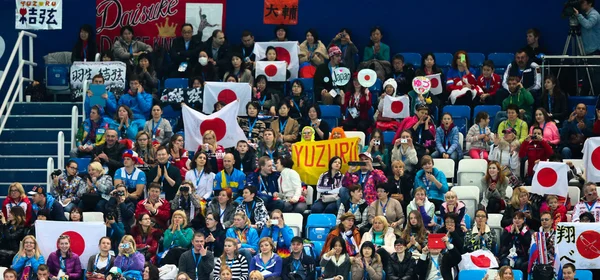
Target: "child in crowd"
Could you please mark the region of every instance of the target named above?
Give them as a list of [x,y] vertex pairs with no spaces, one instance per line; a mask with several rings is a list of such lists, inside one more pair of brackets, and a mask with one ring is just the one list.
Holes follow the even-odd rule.
[[500,101],[495,100],[496,91],[502,87],[502,81],[500,76],[494,72],[495,68],[493,61],[487,59],[483,64],[482,70],[482,74],[478,77],[477,81],[477,85],[484,91],[479,97],[479,101],[481,104],[490,105],[499,104]]

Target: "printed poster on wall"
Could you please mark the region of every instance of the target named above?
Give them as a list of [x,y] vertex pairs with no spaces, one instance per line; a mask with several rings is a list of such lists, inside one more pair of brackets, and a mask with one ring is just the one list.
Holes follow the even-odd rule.
[[278,24],[293,25],[297,25],[298,21],[298,0],[264,0],[264,11],[263,24]]
[[176,37],[181,36],[180,29],[184,23],[191,23],[195,34],[201,34],[203,42],[209,38],[215,29],[224,29],[226,0],[140,0],[136,1],[124,0],[96,0],[96,26],[97,40],[100,50],[110,49],[115,41],[120,38],[120,29],[124,26],[129,25],[133,26],[135,38],[149,45],[154,49],[161,47],[169,48]]
[[562,265],[568,263],[572,263],[579,269],[600,269],[600,223],[558,223],[555,235],[555,245],[557,256]]
[[16,6],[15,29],[40,30],[58,30],[62,29],[62,12],[63,0],[37,1],[16,0]]

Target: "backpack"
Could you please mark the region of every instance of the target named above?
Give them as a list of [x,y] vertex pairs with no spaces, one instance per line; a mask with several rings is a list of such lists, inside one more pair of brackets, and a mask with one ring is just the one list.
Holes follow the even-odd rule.
[[304,254],[305,254],[312,257],[313,259],[318,260],[318,256],[315,251],[314,245],[310,240],[306,239],[305,238],[303,242],[303,246]]

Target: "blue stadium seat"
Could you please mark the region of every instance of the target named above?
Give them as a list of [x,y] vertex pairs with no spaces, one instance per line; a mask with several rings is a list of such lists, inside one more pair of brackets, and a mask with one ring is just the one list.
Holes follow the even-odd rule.
[[88,157],[86,158],[75,158],[69,159],[76,162],[78,166],[78,173],[81,174],[87,174],[88,170],[88,165],[90,164],[91,160],[92,159]]
[[416,69],[421,67],[422,56],[418,53],[398,53],[400,54],[404,57],[405,61],[403,62],[406,64],[412,64],[414,67]]
[[460,272],[459,270],[458,280],[467,280],[482,279],[485,277],[486,273],[486,271],[484,270],[461,270]]
[[434,53],[435,57],[435,62],[438,67],[442,68],[444,75],[445,76],[448,70],[451,66],[452,65],[453,55],[450,53]]
[[485,60],[485,55],[482,53],[467,53],[469,59],[470,65],[471,66],[476,68],[480,68],[482,67]]
[[304,87],[304,90],[307,92],[313,93],[314,92],[313,83],[313,78],[298,78],[302,83]]
[[472,225],[472,221],[470,216],[469,215],[465,213],[464,217],[465,223],[466,228],[469,230],[471,229]]
[[[474,108],[472,117],[474,120],[476,116],[479,112],[483,111],[487,112],[490,118],[490,125],[493,126],[495,118],[496,115],[498,111],[501,111],[501,106],[497,105],[479,105]],[[492,128],[493,132],[496,132],[495,129]]]
[[439,109],[438,107],[434,105],[430,105],[429,107],[431,111],[430,114],[431,114],[433,118],[435,123],[438,124],[440,120],[439,119]]
[[336,216],[332,214],[310,214],[308,217],[306,227],[306,236],[308,240],[315,241],[322,241],[322,242],[326,241],[327,236],[331,229],[336,226]]
[[341,110],[339,105],[320,105],[321,115],[322,120],[326,121],[331,129],[338,126],[337,123],[338,123],[338,119],[341,118]]
[[320,256],[322,250],[325,242],[323,241],[312,241],[311,239],[311,242],[314,246],[314,251],[317,257]]
[[381,95],[383,84],[383,82],[379,79],[377,79],[374,85],[370,87],[369,86],[369,91],[373,93],[376,93],[378,97],[380,93]]
[[571,110],[574,110],[575,106],[580,103],[582,103],[586,105],[596,105],[598,96],[569,96],[568,99],[568,105]]
[[450,113],[453,117],[454,123],[455,125],[463,135],[466,135],[471,118],[471,111],[469,106],[463,105],[448,105],[443,107],[443,113]]
[[513,276],[515,280],[523,280],[523,274],[521,270],[514,269],[512,270],[513,272]]
[[169,78],[165,80],[164,84],[164,88],[187,88],[189,87],[189,83],[187,78]]
[[491,53],[488,55],[488,59],[493,61],[494,63],[495,68],[495,72],[500,75],[502,75],[506,69],[506,68],[514,59],[514,54],[512,53]]
[[583,280],[591,280],[593,279],[593,275],[591,271],[589,270],[578,269],[577,271],[576,269],[576,279]]
[[46,67],[46,88],[50,90],[59,91],[64,90],[68,90],[70,86],[69,82],[70,74],[70,65],[66,64],[48,64]]
[[594,121],[596,117],[596,110],[595,105],[587,105],[587,110],[586,119],[588,119]]
[[392,142],[396,132],[394,131],[385,131],[384,130],[383,135],[384,144],[389,145],[393,145],[393,143]]

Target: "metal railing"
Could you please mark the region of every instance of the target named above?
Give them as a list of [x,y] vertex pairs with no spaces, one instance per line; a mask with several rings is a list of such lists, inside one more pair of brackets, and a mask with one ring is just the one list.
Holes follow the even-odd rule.
[[46,189],[47,187],[47,193],[49,193],[52,185],[53,183],[53,181],[51,177],[52,172],[55,170],[54,161],[52,157],[49,157],[47,161],[47,171],[46,169],[47,174],[46,176],[47,180],[47,184]]
[[[17,96],[19,96],[19,102],[23,102],[23,82],[28,81],[33,83],[33,67],[38,65],[33,60],[33,39],[37,37],[36,34],[25,31],[21,31],[19,35],[7,64],[1,77],[0,78],[0,91],[12,65],[14,59],[18,52],[18,56],[19,60],[17,69],[11,83],[4,100],[0,108],[0,116],[3,116],[0,126],[0,134],[1,134],[12,109]],[[23,40],[24,36],[29,36],[29,59],[26,61],[23,57]],[[23,77],[23,68],[25,65],[29,66],[29,78]],[[18,80],[19,83],[15,90],[15,84]]]
[[65,155],[64,146],[65,139],[64,134],[62,131],[59,131],[58,133],[58,137],[57,158],[57,164],[58,168],[61,168],[65,166],[64,163],[64,159]]
[[71,119],[71,126],[70,145],[70,149],[72,149],[76,147],[76,138],[78,130],[78,127],[80,123],[79,118],[78,110],[77,106],[73,106],[72,108]]

